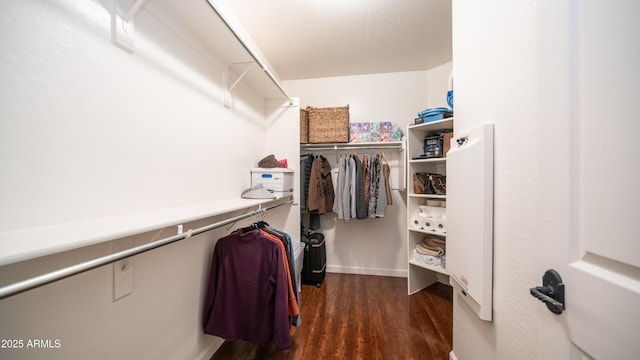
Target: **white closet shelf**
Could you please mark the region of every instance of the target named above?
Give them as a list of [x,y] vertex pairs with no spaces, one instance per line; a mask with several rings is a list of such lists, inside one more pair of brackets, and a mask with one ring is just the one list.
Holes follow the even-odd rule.
[[430,265],[423,262],[412,259],[410,261],[409,259],[409,264],[416,266],[436,272],[447,275],[449,275],[446,269],[441,266]]
[[60,224],[0,233],[0,266],[54,254],[83,247],[147,232],[211,217],[244,209],[290,201],[292,197],[287,196],[279,199],[263,199],[259,200],[236,198],[182,207],[142,212],[78,222]]
[[446,195],[425,194],[409,194],[410,197],[415,198],[435,199],[439,199],[446,200]]
[[[241,80],[246,83],[266,99],[286,99],[291,103],[292,99],[285,91],[280,80],[251,39],[240,23],[222,1],[216,0],[186,0],[182,1],[166,0],[137,0],[134,4],[132,0],[117,0],[118,4],[130,2],[129,6],[123,6],[121,13],[112,14],[118,21],[129,23],[130,30],[123,33],[117,23],[113,23],[115,33],[122,33],[129,44],[123,44],[131,51],[136,51],[133,42],[136,36],[133,24],[135,15],[141,7],[150,13],[182,38],[196,39],[190,45],[203,50],[207,55],[219,60],[227,65],[226,73],[229,81],[226,91],[230,92],[237,82]],[[118,46],[122,45],[117,38],[113,40]],[[242,69],[246,70],[243,74]]]
[[442,157],[438,158],[420,159],[413,159],[409,160],[409,163],[415,164],[426,163],[442,163],[446,162],[446,157]]
[[414,129],[428,131],[434,131],[439,130],[445,128],[453,128],[453,122],[454,118],[450,116],[450,118],[418,124],[408,126],[408,130]]
[[409,231],[415,232],[432,235],[444,237],[446,237],[446,233],[442,233],[433,231],[423,230],[419,229],[409,228]]

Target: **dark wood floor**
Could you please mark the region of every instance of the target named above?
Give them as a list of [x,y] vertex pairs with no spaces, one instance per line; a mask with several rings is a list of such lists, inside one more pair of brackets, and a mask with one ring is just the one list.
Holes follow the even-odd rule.
[[452,289],[448,286],[437,283],[411,296],[407,296],[407,280],[402,278],[341,274],[328,274],[321,288],[306,286],[302,287],[301,307],[302,325],[291,329],[291,350],[277,352],[273,343],[260,345],[239,341],[226,341],[210,360],[235,359],[369,359],[424,359],[447,360],[452,347]]

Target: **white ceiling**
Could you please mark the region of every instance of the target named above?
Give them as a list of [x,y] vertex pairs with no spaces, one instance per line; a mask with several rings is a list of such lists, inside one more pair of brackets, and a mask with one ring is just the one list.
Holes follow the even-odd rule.
[[424,70],[449,62],[452,58],[451,11],[451,0],[225,0],[227,5],[246,30],[282,80],[300,79],[360,74]]

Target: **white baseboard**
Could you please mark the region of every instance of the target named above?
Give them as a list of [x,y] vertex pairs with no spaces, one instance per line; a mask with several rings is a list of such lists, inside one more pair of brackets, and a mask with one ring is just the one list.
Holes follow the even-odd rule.
[[217,350],[221,347],[224,342],[224,339],[217,337],[213,337],[211,342],[209,346],[200,354],[194,359],[197,360],[207,360],[211,359]]
[[457,358],[453,351],[454,350],[452,350],[449,355],[449,360],[457,360]]
[[331,265],[327,265],[327,272],[332,273],[354,274],[365,275],[387,276],[394,277],[407,277],[407,269],[387,269],[375,268],[353,267]]

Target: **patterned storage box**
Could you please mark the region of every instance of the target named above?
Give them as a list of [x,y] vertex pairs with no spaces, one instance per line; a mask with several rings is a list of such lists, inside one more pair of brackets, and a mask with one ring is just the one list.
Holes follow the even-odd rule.
[[392,122],[356,122],[350,124],[350,135],[349,142],[354,143],[381,142],[398,141],[393,139],[392,138]]

